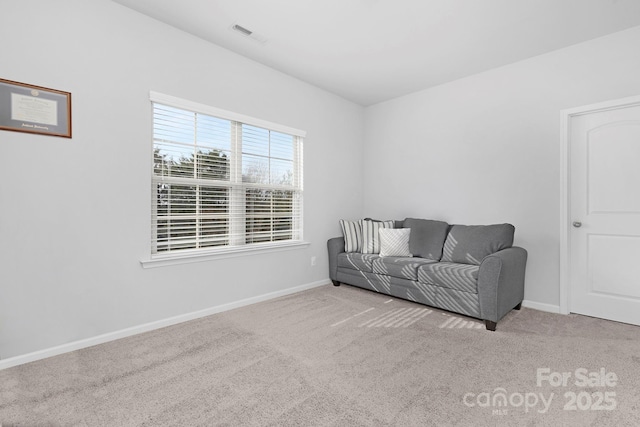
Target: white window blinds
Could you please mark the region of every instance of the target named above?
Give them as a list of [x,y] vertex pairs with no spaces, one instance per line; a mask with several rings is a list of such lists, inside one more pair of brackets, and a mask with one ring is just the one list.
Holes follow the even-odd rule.
[[209,251],[223,251],[251,245],[267,246],[302,240],[302,132],[256,120],[185,101],[187,108],[154,101],[152,95],[153,115],[153,157],[152,254],[157,255]]

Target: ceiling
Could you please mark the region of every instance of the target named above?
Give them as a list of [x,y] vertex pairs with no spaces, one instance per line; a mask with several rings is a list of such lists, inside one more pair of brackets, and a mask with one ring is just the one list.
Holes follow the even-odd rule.
[[[598,37],[635,26],[640,25],[640,0],[112,0],[132,9],[357,103],[366,106]],[[231,28],[237,24],[253,32],[249,37]]]

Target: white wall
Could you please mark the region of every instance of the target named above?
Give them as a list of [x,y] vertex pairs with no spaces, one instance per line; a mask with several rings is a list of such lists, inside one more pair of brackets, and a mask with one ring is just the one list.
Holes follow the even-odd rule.
[[560,111],[567,108],[640,94],[640,27],[631,29],[446,84],[373,106],[366,110],[365,123],[364,180],[364,203],[365,215],[383,219],[413,217],[441,219],[450,223],[475,224],[510,222],[516,226],[516,243],[529,251],[525,289],[525,299],[541,307],[558,309],[559,303],[560,133]]
[[[339,233],[337,219],[358,216],[362,213],[361,168],[364,108],[135,13],[110,1],[60,0],[24,0],[4,3],[0,16],[1,78],[72,92],[73,109],[73,139],[0,131],[0,358],[7,358],[183,314],[328,279],[326,239]],[[305,146],[305,239],[312,244],[304,249],[143,270],[138,260],[149,257],[151,189],[150,171],[151,139],[150,90],[175,96],[308,131]],[[310,265],[311,255],[319,257],[316,267]]]

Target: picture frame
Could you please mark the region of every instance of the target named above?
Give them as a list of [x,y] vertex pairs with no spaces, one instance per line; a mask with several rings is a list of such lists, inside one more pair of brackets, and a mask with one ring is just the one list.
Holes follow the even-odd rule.
[[4,130],[71,138],[72,134],[71,115],[71,93],[54,89],[8,80],[0,79],[0,130]]

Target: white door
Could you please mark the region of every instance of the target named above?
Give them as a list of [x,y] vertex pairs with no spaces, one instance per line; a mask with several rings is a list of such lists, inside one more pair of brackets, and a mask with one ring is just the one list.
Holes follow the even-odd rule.
[[635,103],[572,116],[569,120],[569,222],[569,311],[575,313],[633,324],[640,325],[640,104]]

